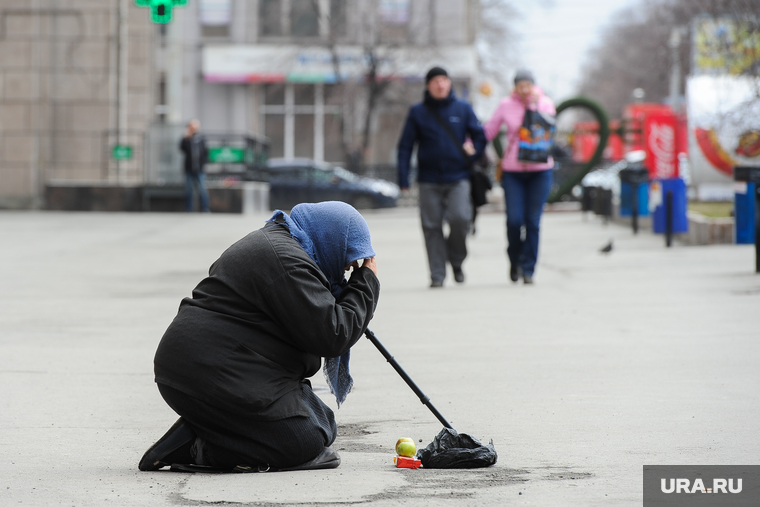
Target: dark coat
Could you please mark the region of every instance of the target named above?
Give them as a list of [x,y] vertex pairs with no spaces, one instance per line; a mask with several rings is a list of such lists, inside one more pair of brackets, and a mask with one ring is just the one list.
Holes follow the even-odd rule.
[[179,147],[184,156],[184,171],[188,174],[194,174],[203,173],[205,165],[208,159],[208,151],[205,137],[197,133],[191,136],[186,136],[181,139]]
[[252,419],[275,420],[298,415],[310,416],[302,399],[300,382],[318,372],[322,357],[336,357],[345,353],[359,340],[374,314],[379,294],[379,280],[369,268],[356,269],[337,300],[330,292],[330,284],[319,268],[292,237],[286,225],[278,224],[251,233],[228,248],[211,267],[208,275],[193,291],[192,298],[183,298],[178,313],[161,340],[154,361],[156,382],[167,385],[212,405]]
[[[452,183],[469,178],[469,166],[483,153],[487,141],[482,127],[471,106],[467,102],[457,99],[453,91],[445,100],[435,100],[426,90],[423,102],[411,107],[397,147],[397,159],[399,183],[400,188],[409,188],[409,166],[415,144],[417,144],[418,173],[417,178],[418,182],[437,183]],[[456,145],[451,137],[428,109],[426,105],[432,106],[444,122],[448,123],[460,143]],[[477,154],[466,160],[461,147],[467,137],[471,138]]]

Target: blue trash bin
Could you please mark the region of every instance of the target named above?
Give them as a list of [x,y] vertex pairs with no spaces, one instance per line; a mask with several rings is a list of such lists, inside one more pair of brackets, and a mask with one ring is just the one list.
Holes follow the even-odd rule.
[[740,191],[735,192],[734,204],[735,224],[735,242],[738,244],[755,244],[755,183],[751,182],[736,183],[741,186],[744,192]]
[[672,230],[673,234],[688,232],[687,205],[686,185],[683,179],[678,178],[657,180],[661,188],[662,194],[662,198],[653,212],[652,221],[654,233],[658,233],[662,234],[666,233],[666,200],[668,192],[672,192],[673,198],[673,207],[672,211],[673,215]]
[[643,183],[635,185],[621,180],[620,207],[620,217],[628,217],[632,215],[633,195],[633,187],[638,186],[638,212],[639,216],[649,216],[649,188],[648,183]]

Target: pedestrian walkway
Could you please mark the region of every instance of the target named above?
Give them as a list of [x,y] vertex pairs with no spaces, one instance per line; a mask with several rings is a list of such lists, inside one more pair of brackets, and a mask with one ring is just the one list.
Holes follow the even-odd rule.
[[[0,505],[98,506],[297,505],[520,505],[640,506],[643,464],[759,464],[757,385],[760,378],[760,276],[755,274],[753,246],[665,247],[663,238],[644,231],[634,237],[629,228],[572,212],[544,214],[540,259],[533,287],[508,282],[503,214],[481,213],[464,268],[468,281],[459,286],[449,272],[444,289],[430,290],[422,235],[416,208],[368,212],[382,286],[379,307],[370,327],[456,429],[495,444],[500,459],[494,468],[476,470],[403,470],[392,467],[393,447],[398,437],[410,437],[425,446],[442,427],[366,339],[351,350],[355,388],[336,415],[340,427],[336,447],[344,461],[337,470],[220,476],[138,472],[137,463],[143,453],[177,418],[161,400],[152,378],[152,358],[161,335],[185,297],[226,247],[261,224],[267,216],[0,212]],[[313,380],[324,401],[336,408],[319,374]],[[613,248],[607,255],[598,251],[612,240]]]

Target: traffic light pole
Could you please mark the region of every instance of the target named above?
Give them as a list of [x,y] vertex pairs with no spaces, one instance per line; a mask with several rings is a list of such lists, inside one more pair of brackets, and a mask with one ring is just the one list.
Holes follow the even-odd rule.
[[165,64],[166,100],[166,105],[168,106],[167,117],[168,124],[179,124],[182,120],[182,92],[183,88],[182,83],[183,67],[182,63],[183,55],[182,36],[183,24],[182,15],[177,15],[167,27],[167,38],[168,40]]
[[151,20],[156,23],[163,24],[171,23],[173,13],[173,9],[187,4],[188,0],[134,0],[137,6],[150,8],[151,14]]
[[[117,0],[118,4],[117,23],[118,27],[117,48],[117,68],[116,119],[117,145],[126,145],[124,137],[128,128],[127,113],[127,82],[128,72],[127,68],[128,62],[128,0]],[[117,179],[118,183],[123,181],[123,163],[120,159],[116,161]]]

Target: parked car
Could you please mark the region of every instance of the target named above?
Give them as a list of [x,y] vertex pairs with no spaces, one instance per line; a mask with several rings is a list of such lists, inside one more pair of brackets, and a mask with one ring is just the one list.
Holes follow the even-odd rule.
[[396,206],[400,191],[396,184],[383,180],[359,176],[341,167],[308,159],[270,159],[267,164],[268,179],[270,184],[270,209],[290,209],[297,204],[304,202],[318,202],[334,200],[346,202],[358,209],[384,208]]

